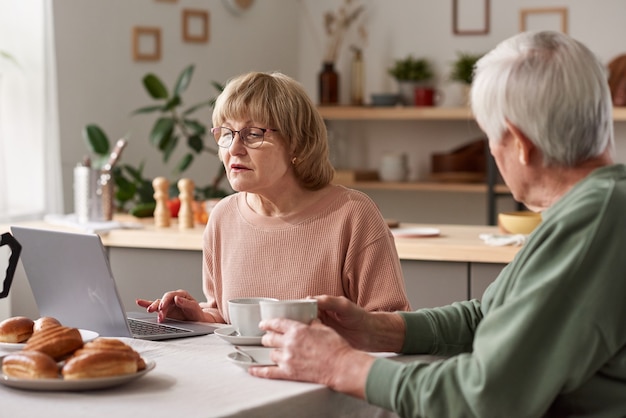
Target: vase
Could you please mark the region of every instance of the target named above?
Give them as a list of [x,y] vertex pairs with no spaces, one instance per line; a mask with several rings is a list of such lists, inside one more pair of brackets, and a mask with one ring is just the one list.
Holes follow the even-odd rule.
[[402,80],[398,80],[399,92],[403,106],[414,106],[415,87],[419,87],[420,83],[413,81]]
[[324,62],[323,65],[322,70],[319,74],[319,101],[321,105],[335,105],[339,103],[339,76],[334,67],[334,62]]

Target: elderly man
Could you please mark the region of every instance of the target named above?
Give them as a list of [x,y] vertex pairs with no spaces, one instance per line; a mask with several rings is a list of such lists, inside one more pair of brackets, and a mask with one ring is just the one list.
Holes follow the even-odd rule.
[[[261,322],[267,332],[262,343],[275,348],[271,355],[277,366],[249,370],[255,376],[317,382],[406,416],[452,417],[458,416],[501,417],[573,416],[582,417],[626,417],[626,166],[613,163],[612,105],[605,69],[588,48],[564,34],[553,32],[521,33],[501,43],[477,63],[471,97],[475,118],[488,137],[490,149],[505,181],[516,200],[543,214],[543,220],[515,258],[484,293],[482,299],[460,302],[440,308],[401,313],[367,313],[343,298],[317,296],[321,319],[308,326],[283,319]],[[431,363],[417,362],[407,364],[369,355],[366,351],[387,351],[444,355],[446,359]]]

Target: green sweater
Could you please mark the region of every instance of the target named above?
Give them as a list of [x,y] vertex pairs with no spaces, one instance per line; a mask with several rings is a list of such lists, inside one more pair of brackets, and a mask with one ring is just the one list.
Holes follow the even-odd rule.
[[395,411],[402,416],[438,417],[538,417],[542,416],[626,417],[626,166],[620,164],[597,169],[543,214],[543,222],[531,235],[522,249],[485,292],[481,301],[466,301],[439,308],[403,313],[407,328],[403,353],[423,353],[450,356],[442,361],[403,363],[381,358],[376,360],[368,376],[366,390],[367,402]]

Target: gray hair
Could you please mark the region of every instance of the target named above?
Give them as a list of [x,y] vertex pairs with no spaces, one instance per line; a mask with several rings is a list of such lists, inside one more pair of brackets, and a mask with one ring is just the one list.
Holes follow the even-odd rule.
[[472,110],[478,123],[492,143],[499,142],[505,133],[507,120],[521,130],[544,154],[544,164],[570,167],[601,154],[609,147],[612,153],[614,145],[612,113],[612,102],[605,68],[592,52],[583,44],[560,32],[543,31],[521,33],[504,41],[477,62],[471,93]]

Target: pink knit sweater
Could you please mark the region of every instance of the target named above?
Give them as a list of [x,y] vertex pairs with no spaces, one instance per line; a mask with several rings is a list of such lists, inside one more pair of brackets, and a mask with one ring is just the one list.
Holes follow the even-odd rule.
[[203,309],[216,308],[222,317],[229,323],[227,301],[232,298],[249,297],[272,297],[280,299],[293,299],[322,294],[344,296],[370,311],[390,311],[410,309],[404,286],[402,271],[392,235],[374,202],[363,193],[340,186],[332,186],[333,190],[323,198],[300,213],[283,217],[269,217],[257,214],[247,206],[244,193],[238,193],[225,198],[213,209],[203,236],[203,289],[208,302],[201,303]]

